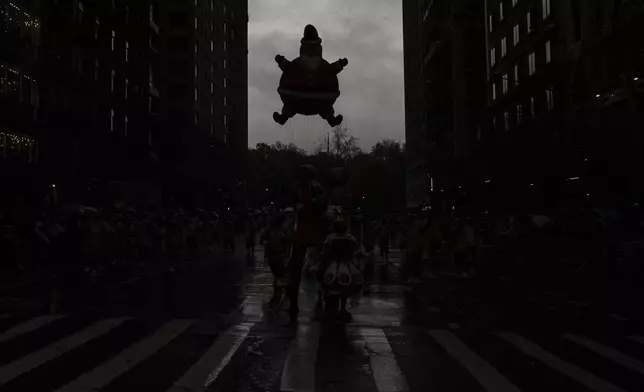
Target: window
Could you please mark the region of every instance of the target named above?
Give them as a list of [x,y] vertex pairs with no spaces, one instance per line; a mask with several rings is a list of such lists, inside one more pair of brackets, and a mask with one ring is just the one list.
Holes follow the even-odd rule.
[[496,83],[492,83],[492,100],[496,100]]
[[94,80],[97,81],[98,79],[99,61],[98,59],[95,59],[94,64]]
[[114,51],[115,49],[115,32],[113,29],[111,32],[111,50]]
[[125,23],[126,25],[129,24],[129,20],[130,10],[128,5],[126,5],[124,10],[125,12],[125,16],[124,14],[125,19]]
[[197,30],[198,28],[198,17],[195,16],[194,19],[194,29]]
[[551,48],[551,42],[549,41],[548,40],[545,44],[545,50],[546,62],[547,64],[551,63],[552,59]]
[[223,50],[226,51],[227,51],[227,41],[224,40],[223,43]]
[[514,26],[513,31],[513,45],[515,46],[519,43],[520,37],[520,31],[519,26],[518,24]]
[[224,126],[227,126],[227,116],[225,113],[223,116],[223,120]]
[[210,48],[211,52],[214,52],[214,40],[211,40],[210,43]]
[[115,82],[115,70],[111,70],[110,85],[110,91],[113,92],[114,92]]
[[199,77],[198,66],[196,63],[194,66],[194,77],[197,78]]
[[210,72],[211,76],[214,75],[214,63],[211,63],[210,66]]
[[508,75],[504,73],[502,81],[503,94],[506,94],[508,91]]
[[518,0],[512,0],[512,6],[514,7],[518,4]]
[[195,87],[194,90],[194,100],[197,101],[198,101],[199,97],[199,91],[197,87]]
[[128,62],[129,60],[129,43],[127,42],[125,42],[125,62]]
[[211,11],[214,10],[214,0],[210,0],[210,7]]
[[227,32],[227,22],[223,22],[223,31],[225,35]]
[[517,104],[516,106],[517,124],[521,124],[523,121],[523,108],[521,104]]
[[195,112],[194,117],[194,124],[197,125],[198,125],[199,120],[199,116],[197,112]]
[[195,45],[194,50],[195,54],[198,54],[199,45],[198,42],[195,42]]
[[502,20],[504,19],[504,4],[502,0],[499,4],[499,15],[500,13],[499,19]]
[[223,61],[223,68],[226,69],[227,69],[227,59],[224,58]]
[[227,103],[228,101],[226,96],[224,96],[223,101],[223,106],[226,107],[227,107]]
[[194,3],[195,7],[198,6],[198,0],[194,0]]
[[547,17],[550,16],[551,10],[551,1],[549,0],[542,0],[542,11],[543,19],[549,18]]
[[506,37],[503,37],[501,41],[501,47],[502,57],[505,57],[507,54],[507,41]]
[[110,131],[113,132],[115,127],[115,113],[114,109],[110,109]]
[[223,82],[223,87],[226,88],[227,88],[227,78],[224,77]]
[[211,100],[210,105],[210,114],[211,116],[214,115],[214,104]]
[[493,117],[492,120],[492,126],[493,130],[496,130],[497,128],[497,121],[496,117]]
[[128,135],[128,126],[129,120],[128,122],[128,117],[127,114],[124,118],[124,136],[127,137]]
[[534,75],[536,71],[536,58],[535,53],[530,53],[528,57],[529,63],[529,75]]
[[509,112],[504,112],[504,129],[507,130],[510,128],[510,117]]
[[553,87],[549,87],[546,91],[546,98],[547,106],[547,110],[550,111],[554,109],[554,89]]
[[95,40],[98,40],[99,32],[100,22],[99,18],[97,18],[95,19],[94,32],[94,36]]
[[227,146],[228,144],[228,135],[227,131],[224,135],[224,142]]
[[491,13],[488,18],[489,30],[490,33],[494,32],[493,31],[493,16]]
[[530,97],[530,114],[531,118],[535,118],[535,101],[534,97]]
[[492,48],[490,52],[490,59],[491,67],[494,67],[496,63],[496,49],[494,48]]
[[211,19],[210,22],[210,30],[213,31],[214,31],[214,20]]
[[214,94],[214,82],[211,81],[210,84],[210,90],[211,94]]
[[227,11],[227,6],[225,5],[223,5],[223,12],[224,16],[226,15]]
[[532,32],[533,31],[532,20],[532,15],[531,11],[528,11],[526,15],[526,29],[528,32]]
[[212,136],[214,133],[214,125],[212,121],[211,121],[209,125],[210,129],[210,135]]
[[152,97],[148,97],[148,111],[151,115],[152,111]]
[[83,21],[84,10],[84,6],[83,2],[79,1],[78,4],[77,23],[82,25]]
[[128,99],[129,81],[126,77],[125,81],[124,92],[124,99],[126,100]]

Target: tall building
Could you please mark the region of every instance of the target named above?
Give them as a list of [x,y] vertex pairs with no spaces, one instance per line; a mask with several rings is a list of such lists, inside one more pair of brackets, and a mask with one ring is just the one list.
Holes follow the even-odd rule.
[[165,98],[162,117],[164,124],[164,157],[167,172],[172,173],[173,183],[179,188],[194,194],[201,193],[208,198],[214,197],[220,189],[235,181],[235,165],[232,161],[243,154],[247,147],[248,130],[247,123],[247,26],[248,20],[247,1],[201,0],[190,0],[183,2],[162,2],[158,10],[164,56],[161,68],[163,81],[162,94]]
[[[642,162],[641,150],[642,142],[635,130],[641,122],[641,102],[639,80],[642,71],[643,29],[637,26],[636,18],[642,16],[642,7],[632,2],[616,0],[581,1],[577,0],[486,0],[487,90],[488,120],[483,127],[483,138],[487,147],[482,155],[494,163],[490,175],[492,181],[524,188],[546,183],[545,187],[556,193],[555,199],[561,199],[561,191],[571,181],[585,185],[585,194],[609,188],[627,193],[641,186],[636,184]],[[610,176],[618,181],[606,181]]]
[[466,184],[475,174],[466,167],[472,154],[473,144],[480,136],[479,125],[484,106],[485,86],[485,53],[481,48],[485,46],[484,5],[461,0],[409,0],[403,2],[405,54],[406,102],[406,130],[407,146],[411,143],[407,176],[408,191],[407,200],[409,207],[430,199],[432,195]]
[[37,13],[37,3],[33,1],[27,2],[10,2],[2,0],[0,4],[0,183],[3,189],[1,198],[8,195],[12,189],[30,187],[30,179],[35,173],[42,130],[38,115],[39,101],[39,91],[38,68],[40,41],[40,19]]

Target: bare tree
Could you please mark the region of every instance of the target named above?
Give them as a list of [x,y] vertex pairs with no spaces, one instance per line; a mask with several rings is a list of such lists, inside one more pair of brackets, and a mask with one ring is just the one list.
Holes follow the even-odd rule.
[[325,153],[342,160],[347,160],[360,154],[362,151],[358,145],[358,138],[354,136],[346,126],[340,125],[333,128],[331,132],[314,150],[316,154]]

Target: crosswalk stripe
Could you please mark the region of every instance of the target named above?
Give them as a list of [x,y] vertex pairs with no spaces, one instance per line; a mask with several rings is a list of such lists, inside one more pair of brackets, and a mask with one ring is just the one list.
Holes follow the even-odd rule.
[[254,323],[244,323],[230,327],[221,337],[219,337],[216,341],[197,363],[190,368],[167,392],[204,391],[211,383],[215,381],[221,372],[228,364],[253,327]]
[[36,330],[51,323],[64,317],[63,315],[48,315],[39,317],[38,317],[17,325],[9,329],[0,335],[0,343],[6,342],[13,339],[17,337]]
[[511,332],[500,332],[496,334],[501,338],[520,350],[544,363],[554,369],[579,382],[595,392],[624,392],[623,390],[612,384],[572,364],[565,361],[546,351],[534,343],[522,337]]
[[96,391],[102,388],[118,377],[142,362],[178,336],[190,326],[194,323],[194,320],[184,319],[176,319],[163,324],[156,332],[132,346],[122,351],[115,357],[59,389],[55,392],[85,392]]
[[370,364],[374,381],[379,392],[388,392],[392,391],[403,392],[409,391],[409,387],[406,379],[398,365],[396,358],[385,334],[382,329],[370,328],[360,328],[359,331],[362,338],[367,346],[369,352],[374,354],[369,357]]
[[605,357],[631,370],[644,374],[644,363],[630,356],[620,352],[612,348],[591,340],[583,336],[569,334],[565,334],[564,337]]
[[123,318],[115,318],[103,320],[75,334],[54,343],[38,351],[21,358],[6,365],[0,367],[0,386],[22,375],[96,338],[107,333],[127,321],[129,318],[125,317]]
[[437,342],[452,356],[462,364],[465,368],[487,391],[502,392],[521,392],[519,388],[514,385],[502,375],[491,365],[468,347],[450,331],[442,330],[430,330],[429,332],[433,339]]
[[87,392],[99,390],[115,379],[146,359],[156,352],[175,338],[191,325],[194,323],[194,320],[182,319],[177,319],[166,323],[152,335],[123,351],[115,357],[75,380],[59,389],[55,392]]
[[629,339],[644,345],[644,336],[634,335],[635,336],[630,336]]
[[290,349],[282,374],[281,381],[281,391],[286,392],[315,392],[315,365],[317,358],[320,334],[320,327],[318,323],[307,325],[299,325],[296,338],[291,342]]

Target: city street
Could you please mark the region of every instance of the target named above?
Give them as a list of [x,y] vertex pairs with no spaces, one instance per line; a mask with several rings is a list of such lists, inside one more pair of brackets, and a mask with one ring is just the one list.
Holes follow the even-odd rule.
[[[386,284],[378,275],[350,305],[354,320],[347,324],[319,322],[314,313],[315,294],[302,290],[302,311],[296,326],[289,326],[285,313],[271,314],[264,305],[272,291],[272,277],[259,251],[251,264],[239,251],[232,257],[190,263],[169,274],[150,275],[107,289],[103,296],[71,302],[52,313],[5,308],[0,315],[0,391],[308,391],[327,392],[418,391],[544,391],[553,388],[570,391],[641,391],[644,384],[644,336],[633,322],[617,314],[589,315],[582,304],[547,304],[547,293],[524,303],[485,298],[472,280],[430,275],[412,289],[399,284],[394,272]],[[393,252],[393,265],[400,264],[400,252]]]

